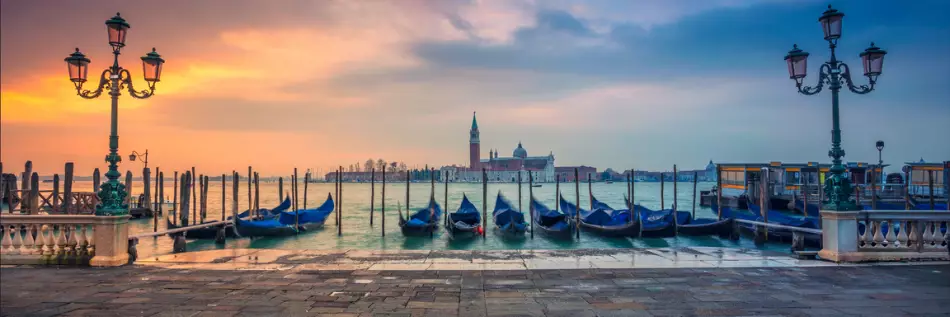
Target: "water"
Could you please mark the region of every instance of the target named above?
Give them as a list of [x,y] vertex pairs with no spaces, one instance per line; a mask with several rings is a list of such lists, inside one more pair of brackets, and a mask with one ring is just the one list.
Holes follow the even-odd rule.
[[[488,219],[487,237],[458,241],[450,239],[441,227],[432,237],[404,237],[398,228],[397,204],[401,204],[403,214],[408,215],[405,205],[406,183],[386,184],[386,236],[381,238],[382,229],[380,216],[381,185],[376,183],[374,226],[369,226],[370,204],[370,183],[345,183],[343,195],[343,237],[338,237],[334,219],[329,219],[324,228],[291,237],[229,239],[223,247],[208,240],[188,240],[188,251],[227,248],[313,249],[353,249],[376,250],[400,249],[463,250],[561,249],[582,248],[636,248],[693,246],[753,248],[777,251],[788,250],[789,245],[772,243],[757,247],[747,236],[735,241],[713,237],[634,238],[607,238],[583,231],[579,241],[556,241],[537,234],[532,240],[527,233],[525,239],[513,241],[494,237],[492,218]],[[444,183],[435,183],[435,197],[444,210],[454,212],[458,207],[464,193],[481,211],[483,199],[481,184],[449,184],[447,207],[444,202]],[[699,183],[694,198],[692,183],[680,182],[677,189],[678,210],[690,211],[695,198],[697,218],[716,218],[715,211],[699,206],[699,191],[710,189],[715,183]],[[613,184],[599,183],[592,184],[591,188],[597,199],[615,208],[623,208],[626,183],[618,182]],[[636,183],[636,203],[657,210],[660,206],[660,183]],[[166,237],[140,239],[138,247],[139,254],[143,256],[172,253],[172,240]],[[487,204],[489,217],[499,191],[514,205],[518,205],[518,184],[497,184],[489,183]],[[215,220],[221,219],[221,181],[210,181],[207,219]],[[427,182],[410,184],[410,206],[414,209],[425,208],[431,193],[431,185]],[[313,208],[323,203],[329,193],[334,192],[334,184],[308,184],[307,195],[307,208]],[[276,183],[260,183],[260,207],[271,208],[279,203],[278,187]],[[553,209],[555,205],[555,183],[545,183],[539,188],[532,188],[535,197]],[[153,218],[130,220],[131,234],[153,232]],[[246,210],[248,205],[247,181],[240,184],[238,204],[240,211]],[[574,184],[561,184],[561,192],[572,203],[576,198]],[[586,209],[589,204],[587,184],[580,184],[580,205]],[[673,183],[665,183],[665,203],[668,209],[673,201]],[[522,210],[528,211],[529,189],[525,183],[522,187]],[[74,191],[91,191],[92,182],[75,182]],[[164,191],[167,199],[172,200],[173,183],[167,180]],[[227,186],[227,215],[231,215],[231,182]],[[138,181],[133,183],[133,196],[142,193],[142,182]],[[165,229],[165,221],[158,218],[158,231]],[[300,207],[303,207],[303,183],[300,187]],[[42,189],[51,189],[52,184],[42,183]],[[283,186],[286,193],[290,192],[289,181]]]

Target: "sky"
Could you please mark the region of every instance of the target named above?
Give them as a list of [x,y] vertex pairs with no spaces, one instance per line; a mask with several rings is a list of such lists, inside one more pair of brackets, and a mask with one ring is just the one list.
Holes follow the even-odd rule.
[[[94,167],[105,168],[110,115],[107,95],[91,101],[78,97],[68,78],[63,60],[76,46],[92,60],[89,78],[94,78],[112,61],[103,22],[119,10],[131,25],[119,64],[131,71],[136,89],[145,89],[139,58],[154,47],[167,61],[154,97],[140,101],[123,92],[119,104],[120,155],[148,149],[150,164],[168,171],[192,167],[211,174],[245,170],[249,164],[264,175],[289,174],[294,167],[323,169],[381,158],[414,166],[468,165],[468,133],[473,112],[477,111],[483,159],[495,148],[505,157],[522,141],[530,156],[554,153],[557,166],[588,165],[603,168],[660,170],[702,168],[708,162],[830,162],[831,96],[827,89],[816,96],[799,95],[782,59],[794,43],[811,54],[806,83],[816,84],[818,65],[830,56],[817,21],[828,3],[809,0],[511,0],[387,0],[345,1],[171,0],[156,2],[111,0],[55,1],[0,0],[0,155],[5,171],[20,170],[27,159],[39,173],[62,173],[64,162],[75,162],[78,175],[89,174]],[[950,0],[901,1],[856,0],[829,2],[846,14],[837,55],[853,68],[855,83],[866,83],[857,55],[872,42],[889,52],[875,91],[863,96],[844,91],[840,97],[845,161],[876,162],[875,140],[885,140],[884,162],[950,161]],[[120,169],[139,165],[125,159]]]

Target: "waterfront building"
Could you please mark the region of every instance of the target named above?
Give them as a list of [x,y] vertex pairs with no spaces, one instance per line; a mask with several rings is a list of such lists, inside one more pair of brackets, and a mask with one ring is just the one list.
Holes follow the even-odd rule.
[[454,168],[454,176],[449,176],[450,180],[469,182],[480,182],[482,177],[482,169],[485,169],[487,179],[491,182],[517,182],[520,173],[523,182],[528,182],[529,176],[534,178],[535,182],[553,182],[555,173],[554,162],[555,158],[552,152],[544,156],[528,156],[528,153],[520,141],[510,157],[500,157],[498,150],[490,149],[488,159],[481,159],[480,148],[480,133],[474,112],[469,136],[469,155],[470,167],[466,169]]

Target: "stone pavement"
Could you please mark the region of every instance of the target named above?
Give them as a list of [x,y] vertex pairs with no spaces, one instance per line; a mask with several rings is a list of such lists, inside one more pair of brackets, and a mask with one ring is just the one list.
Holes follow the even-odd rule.
[[107,269],[7,267],[0,269],[0,316],[49,316],[53,315],[86,316],[436,316],[732,316],[755,315],[784,316],[950,316],[950,264],[919,265],[806,267],[618,269],[516,270],[418,271],[356,270],[309,270],[300,266],[287,269],[201,270],[138,265]]
[[786,253],[753,249],[705,247],[678,247],[670,248],[579,249],[563,250],[378,250],[289,250],[267,249],[221,249],[143,257],[137,260],[136,264],[177,269],[229,270],[240,269],[379,270],[411,270],[415,271],[434,270],[505,270],[570,269],[699,268],[840,266],[834,263],[816,260],[800,260],[792,258]]

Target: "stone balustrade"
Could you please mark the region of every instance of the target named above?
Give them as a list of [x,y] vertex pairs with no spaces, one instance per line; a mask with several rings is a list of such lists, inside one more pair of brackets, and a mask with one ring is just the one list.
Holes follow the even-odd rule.
[[128,228],[128,216],[115,216],[107,217],[88,215],[16,215],[2,214],[0,218],[0,264],[11,265],[77,265],[110,266],[124,265],[128,262],[127,244]]
[[875,210],[873,211],[821,211],[823,227],[823,249],[818,253],[821,258],[837,262],[890,261],[913,260],[950,260],[950,231],[946,230],[950,222],[950,212],[942,211]]

